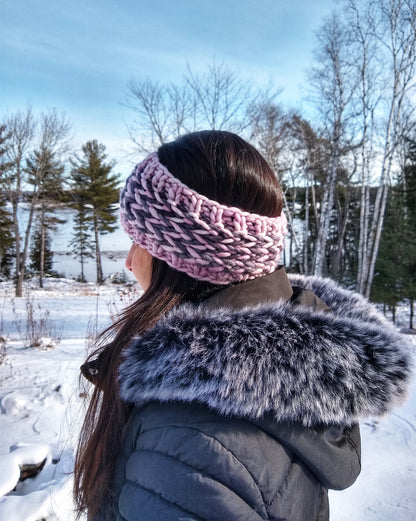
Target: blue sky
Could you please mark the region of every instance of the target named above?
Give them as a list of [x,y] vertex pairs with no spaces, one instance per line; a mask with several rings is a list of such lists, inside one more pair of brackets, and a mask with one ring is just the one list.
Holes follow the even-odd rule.
[[107,145],[109,153],[123,165],[134,160],[124,158],[128,140],[125,124],[134,117],[122,103],[128,80],[149,78],[160,81],[180,81],[188,63],[195,72],[204,71],[214,58],[239,72],[240,76],[261,84],[272,80],[275,85],[283,88],[282,98],[287,104],[300,106],[307,81],[306,72],[311,63],[314,38],[323,18],[338,6],[335,0],[176,0],[0,0],[0,118],[30,103],[36,112],[52,107],[66,113],[73,123],[75,135],[79,143],[95,138]]

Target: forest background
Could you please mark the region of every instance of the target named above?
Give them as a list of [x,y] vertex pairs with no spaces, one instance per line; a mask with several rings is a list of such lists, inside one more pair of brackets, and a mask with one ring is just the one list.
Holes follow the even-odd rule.
[[[132,114],[127,127],[133,153],[138,160],[161,144],[189,131],[209,128],[233,131],[245,137],[261,151],[273,167],[284,190],[286,214],[290,223],[285,262],[289,271],[331,277],[394,310],[399,301],[409,302],[409,326],[413,329],[413,309],[416,292],[416,73],[416,6],[413,0],[348,0],[322,21],[316,36],[314,56],[306,80],[308,84],[308,110],[285,107],[280,88],[273,83],[259,86],[255,80],[244,77],[238,69],[215,59],[203,70],[187,66],[180,81],[161,82],[145,75],[131,79],[125,87],[123,103]],[[24,277],[37,275],[41,286],[46,275],[53,275],[49,237],[53,231],[64,225],[61,208],[70,206],[76,216],[71,246],[80,263],[80,280],[84,279],[84,261],[91,256],[96,260],[97,281],[102,282],[100,235],[113,231],[116,226],[118,191],[122,178],[116,171],[116,163],[106,155],[106,145],[94,139],[85,142],[81,150],[74,150],[71,117],[55,108],[39,113],[28,106],[0,116],[0,257],[2,278],[14,278],[16,296],[21,296]],[[19,209],[23,207],[28,216],[23,223]]]

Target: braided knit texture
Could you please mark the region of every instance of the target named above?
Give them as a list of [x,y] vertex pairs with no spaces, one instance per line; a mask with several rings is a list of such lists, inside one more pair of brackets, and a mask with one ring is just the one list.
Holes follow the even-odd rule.
[[267,217],[243,211],[237,208],[220,204],[200,194],[188,187],[176,178],[160,162],[155,151],[137,165],[127,180],[120,197],[120,215],[122,226],[132,240],[157,258],[166,262],[173,268],[187,274],[196,279],[223,285],[256,278],[272,272],[278,265],[284,246],[284,239],[287,229],[287,220],[283,213],[278,217]]

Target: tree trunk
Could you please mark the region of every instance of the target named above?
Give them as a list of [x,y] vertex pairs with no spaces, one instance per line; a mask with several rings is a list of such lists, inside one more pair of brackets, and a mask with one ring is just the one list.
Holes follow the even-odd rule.
[[348,211],[350,200],[350,189],[348,185],[345,203],[344,212],[342,213],[341,203],[339,201],[339,210],[338,214],[342,214],[341,222],[338,228],[338,239],[336,247],[335,255],[333,257],[333,263],[331,267],[331,274],[333,278],[338,279],[341,273],[344,255],[343,254],[344,240],[349,220],[349,211]]
[[357,282],[356,288],[359,293],[364,293],[364,265],[367,260],[368,255],[367,250],[367,245],[369,213],[369,207],[370,203],[369,194],[369,188],[367,182],[367,175],[363,171],[362,176],[362,181],[360,201],[360,225],[359,236],[358,259]]
[[304,230],[303,253],[303,274],[308,276],[309,272],[308,260],[309,240],[309,189],[310,173],[308,168],[306,183],[305,192],[305,215]]
[[29,239],[32,226],[36,196],[36,194],[33,194],[29,212],[28,222],[26,227],[24,245],[23,250],[19,256],[20,261],[19,264],[19,270],[16,277],[16,297],[21,297],[22,295],[23,282],[25,273],[29,244]]
[[322,205],[320,217],[320,223],[315,254],[314,271],[314,275],[318,276],[322,276],[324,271],[324,267],[326,248],[329,233],[331,216],[334,204],[334,195],[336,184],[339,152],[338,151],[338,137],[334,144],[334,151],[328,183],[327,183],[322,201]]
[[381,236],[382,231],[384,222],[384,218],[386,209],[389,186],[387,184],[383,187],[381,204],[380,208],[378,221],[377,221],[375,237],[372,243],[370,262],[368,272],[365,289],[365,295],[368,299],[370,297],[371,289],[374,277],[375,270],[375,266],[377,258]]
[[364,263],[367,262],[367,243],[370,209],[370,198],[368,182],[367,147],[367,128],[365,103],[363,103],[364,109],[364,122],[363,139],[361,151],[361,182],[360,205],[359,237],[358,256],[358,260],[357,281],[356,288],[359,293],[364,293]]
[[[375,266],[383,224],[388,192],[388,182],[390,175],[390,171],[393,152],[391,145],[391,135],[392,131],[394,110],[396,98],[394,95],[390,110],[388,124],[386,130],[386,135],[384,147],[380,178],[380,185],[377,190],[376,199],[373,212],[371,227],[367,238],[366,251],[366,257],[363,263],[363,270],[362,274],[363,282],[363,292],[366,297],[370,296]],[[390,160],[387,159],[390,155]]]
[[96,215],[94,215],[94,231],[95,235],[96,257],[96,267],[97,283],[102,285],[103,281],[103,276],[102,269],[101,256],[99,244],[99,238],[98,221]]
[[39,288],[43,288],[44,269],[45,259],[45,233],[44,214],[44,210],[42,207],[41,214],[40,222],[41,230],[41,239],[40,260],[39,281]]
[[85,282],[84,267],[84,259],[83,246],[82,244],[80,255],[81,274],[81,282]]
[[298,250],[299,245],[293,224],[293,219],[292,214],[289,207],[285,193],[283,193],[283,201],[285,213],[288,221],[290,235],[289,250],[289,262],[288,264],[291,268],[293,257],[293,243]]
[[413,329],[413,325],[414,311],[414,300],[412,297],[410,300],[410,312],[409,325],[410,329]]
[[23,288],[22,285],[22,280],[24,280],[20,277],[21,265],[21,258],[20,245],[21,245],[17,214],[18,206],[17,200],[13,196],[12,209],[14,226],[15,240],[15,268],[16,272],[15,277],[15,297],[22,297]]

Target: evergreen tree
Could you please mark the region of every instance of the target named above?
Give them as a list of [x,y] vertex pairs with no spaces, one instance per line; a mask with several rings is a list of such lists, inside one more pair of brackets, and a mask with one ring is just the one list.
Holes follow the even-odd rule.
[[406,241],[408,246],[407,257],[407,274],[405,288],[405,297],[409,300],[410,306],[410,314],[409,327],[413,329],[414,307],[414,302],[416,299],[416,137],[412,140],[408,140],[408,144],[406,164],[403,170],[402,182],[402,186],[404,197],[404,204]]
[[[36,227],[32,240],[30,258],[31,262],[29,267],[33,271],[39,274],[43,268],[44,274],[49,274],[49,275],[53,273],[53,253],[51,249],[51,237],[47,230],[44,236],[43,234],[43,230],[40,224]],[[42,247],[44,252],[43,257],[41,255]]]
[[[86,143],[82,148],[82,157],[76,156],[72,162],[73,166],[71,176],[74,198],[74,206],[78,213],[77,221],[79,228],[75,233],[74,239],[84,240],[86,229],[92,234],[95,251],[97,282],[102,283],[103,277],[99,239],[99,235],[115,231],[117,219],[116,213],[117,209],[115,205],[119,197],[119,176],[112,173],[114,162],[106,162],[105,146],[94,140]],[[78,256],[83,259],[85,253],[88,249],[88,242],[81,242],[78,247]]]
[[73,228],[74,232],[73,237],[69,244],[73,250],[74,254],[80,261],[81,270],[80,279],[81,282],[86,282],[84,270],[85,262],[87,258],[93,258],[94,245],[91,240],[89,234],[90,224],[90,220],[86,214],[86,203],[79,200],[72,203],[73,208],[76,210],[75,220]]
[[[6,277],[10,277],[11,266],[13,262],[14,256],[13,222],[11,213],[7,209],[7,202],[4,190],[1,190],[0,197],[0,274]],[[8,135],[6,132],[6,128],[4,125],[0,125],[0,186],[3,182],[11,165],[9,162],[5,161],[5,155],[7,148]]]
[[407,266],[408,246],[405,227],[405,222],[403,208],[403,198],[396,186],[390,192],[387,204],[385,219],[376,266],[375,275],[372,288],[371,297],[374,301],[386,304],[391,308],[393,315],[393,321],[395,321],[396,306],[405,296],[405,291],[407,271]]
[[390,305],[394,313],[397,303],[405,299],[409,299],[410,307],[410,328],[413,328],[413,309],[416,296],[416,141],[408,141],[408,147],[406,163],[399,177],[398,183],[392,187],[389,196],[385,218],[385,222],[381,238],[379,254],[376,265],[376,271],[372,296],[376,300]]
[[48,239],[48,233],[56,229],[56,225],[66,222],[55,213],[63,198],[63,179],[64,167],[60,161],[56,159],[55,155],[49,147],[42,146],[30,155],[26,163],[26,171],[28,175],[28,181],[33,187],[32,201],[37,215],[37,220],[38,226],[37,230],[39,241],[35,244],[39,251],[33,252],[31,256],[33,264],[33,256],[39,256],[38,273],[39,271],[39,285],[43,288],[43,282],[44,274],[48,272],[46,265],[46,242]]

